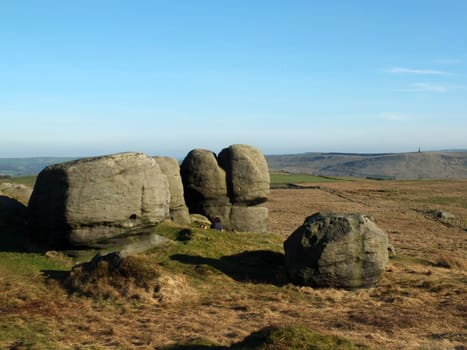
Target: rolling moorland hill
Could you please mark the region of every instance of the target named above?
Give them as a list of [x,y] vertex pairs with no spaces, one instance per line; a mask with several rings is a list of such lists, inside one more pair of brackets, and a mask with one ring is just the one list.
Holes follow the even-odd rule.
[[[346,176],[388,179],[426,179],[467,178],[467,149],[458,151],[446,151],[399,153],[366,154],[350,153],[316,153],[312,152],[299,154],[273,155],[265,155],[271,171],[282,171],[294,173],[302,173],[326,176]],[[47,165],[71,160],[76,158],[64,157],[60,158],[50,157],[41,157],[39,158],[0,158],[0,176],[17,176],[36,175]]]
[[51,164],[59,163],[71,160],[76,158],[66,157],[36,157],[34,158],[0,158],[0,176],[18,176],[37,175],[42,169]]
[[467,178],[467,151],[440,151],[435,152],[390,153],[382,154],[323,153],[310,153],[283,155],[274,155],[266,156],[271,171],[283,171],[295,173],[306,173],[324,176],[346,176],[388,179],[426,179]]

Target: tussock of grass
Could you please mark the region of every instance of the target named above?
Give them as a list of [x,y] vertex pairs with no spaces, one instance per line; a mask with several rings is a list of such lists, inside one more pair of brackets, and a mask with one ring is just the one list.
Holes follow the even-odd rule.
[[249,336],[243,341],[231,347],[233,349],[277,350],[288,350],[301,349],[305,350],[336,349],[336,350],[357,349],[357,347],[348,340],[334,336],[321,334],[303,326],[295,326],[281,327],[274,326],[267,327]]
[[135,299],[154,302],[172,302],[181,298],[186,294],[191,292],[183,277],[171,274],[171,275],[166,274],[157,263],[146,256],[129,256],[122,259],[114,255],[113,258],[106,258],[112,255],[108,255],[100,259],[97,257],[87,263],[80,264],[73,268],[65,284],[73,291],[86,296],[105,299],[112,298],[124,298]]
[[348,340],[338,337],[330,335],[325,335],[314,331],[304,326],[297,325],[295,326],[286,326],[284,327],[272,326],[264,328],[247,336],[244,340],[229,347],[225,347],[217,345],[205,339],[199,339],[187,344],[177,344],[164,349],[169,350],[207,349],[215,349],[220,350],[224,349],[241,350],[245,349],[256,350],[326,350],[330,349],[343,350],[361,349],[363,347],[358,347]]
[[442,267],[452,269],[456,269],[465,270],[467,266],[467,264],[466,259],[443,253],[440,253],[434,264],[434,265],[438,267]]

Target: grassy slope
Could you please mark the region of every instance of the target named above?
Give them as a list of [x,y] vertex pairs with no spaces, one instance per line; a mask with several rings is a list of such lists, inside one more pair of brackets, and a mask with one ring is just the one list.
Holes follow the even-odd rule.
[[[166,273],[172,276],[183,275],[183,280],[197,292],[182,296],[188,305],[194,302],[209,305],[218,303],[217,298],[223,295],[237,304],[239,308],[251,308],[247,299],[255,297],[256,302],[275,300],[278,294],[289,294],[292,299],[301,298],[296,292],[282,289],[286,282],[282,262],[282,238],[275,235],[261,235],[250,233],[232,234],[228,232],[190,228],[191,241],[179,241],[180,231],[186,228],[164,223],[156,231],[174,241],[167,247],[156,249],[146,254],[151,260],[156,261]],[[61,327],[61,331],[55,329],[60,319],[56,313],[66,305],[76,310],[67,310],[64,314],[83,312],[81,316],[74,314],[79,327],[83,327],[86,317],[96,309],[104,307],[109,315],[117,316],[123,306],[135,311],[144,306],[143,302],[119,300],[91,300],[81,296],[66,293],[59,283],[65,276],[71,265],[71,261],[58,254],[43,255],[36,253],[10,252],[0,252],[0,311],[4,317],[0,318],[0,348],[6,348],[15,344],[37,349],[66,348],[70,345],[81,347],[85,345],[84,337],[79,330],[72,329],[76,324]],[[94,339],[93,349],[106,348],[105,344],[99,339]],[[68,331],[73,339],[67,344],[61,332]],[[303,335],[307,340],[313,334],[315,341],[320,337],[316,332]],[[354,348],[349,341],[339,340],[347,349]],[[337,340],[333,338],[322,337],[319,341],[323,343]],[[137,349],[137,346],[120,342],[119,346]],[[303,329],[280,330],[276,332],[303,332]],[[252,345],[239,346],[235,348],[259,348]],[[181,291],[176,288],[170,291],[170,295]],[[185,344],[175,348],[190,348]]]
[[[439,256],[427,255],[422,258],[417,257],[420,251],[404,251],[391,261],[378,288],[354,292],[300,288],[287,284],[281,260],[283,238],[276,235],[238,234],[190,228],[191,240],[183,242],[180,231],[185,229],[174,225],[161,225],[156,231],[174,241],[170,246],[153,250],[146,255],[158,263],[167,275],[173,277],[166,293],[169,297],[167,302],[151,304],[136,300],[96,300],[69,293],[59,284],[71,266],[69,261],[59,255],[50,254],[48,258],[40,254],[21,252],[18,244],[5,243],[5,229],[1,229],[0,248],[0,348],[18,347],[40,349],[56,348],[61,349],[84,348],[93,349],[124,348],[129,349],[156,348],[177,341],[179,349],[194,349],[186,344],[187,339],[196,338],[189,343],[215,344],[204,346],[211,348],[237,343],[251,332],[271,324],[290,325],[301,324],[326,334],[336,334],[375,348],[404,348],[406,344],[399,339],[414,336],[411,332],[420,328],[423,335],[411,341],[433,349],[449,348],[451,344],[465,340],[460,332],[465,314],[461,302],[466,283],[465,266],[455,266],[457,261],[440,261]],[[397,192],[374,190],[360,191],[352,196],[371,194],[373,199],[380,196],[391,198]],[[421,182],[415,182],[409,186],[407,182],[397,195],[404,196]],[[399,199],[412,203],[428,201],[427,191],[422,190],[420,199]],[[464,192],[453,192],[454,204],[459,205],[458,198],[464,198]],[[438,326],[433,319],[435,314],[445,321],[446,327]],[[433,186],[443,192],[448,183],[433,182]],[[383,186],[382,182],[364,182],[370,186]],[[439,198],[438,194],[431,189],[429,198]],[[447,200],[433,200],[436,204],[445,205]],[[351,190],[354,183],[346,182]],[[443,198],[451,198],[446,193]]]
[[[51,254],[47,257],[36,253],[0,252],[0,349],[22,343],[26,348],[45,349],[91,348],[95,349],[118,348],[138,349],[170,342],[167,338],[152,339],[172,322],[180,323],[180,327],[201,323],[203,336],[186,343],[187,334],[194,331],[178,332],[179,339],[172,332],[169,339],[179,343],[171,349],[192,349],[193,344],[203,344],[207,348],[227,349],[225,341],[211,336],[221,330],[224,318],[229,322],[233,312],[240,312],[246,320],[238,326],[233,349],[302,349],[304,343],[312,340],[322,344],[337,342],[343,350],[359,347],[344,339],[323,336],[306,328],[294,326],[303,322],[308,328],[320,324],[320,317],[315,314],[316,321],[308,325],[311,310],[340,314],[339,309],[355,298],[362,299],[357,309],[350,309],[350,315],[364,324],[374,322],[376,327],[389,327],[406,322],[414,326],[412,311],[394,313],[390,305],[398,304],[409,309],[433,291],[454,292],[459,290],[460,277],[444,276],[440,273],[424,274],[433,262],[401,255],[391,262],[390,269],[401,275],[391,274],[383,279],[380,287],[370,291],[352,292],[300,288],[287,284],[282,263],[282,238],[276,235],[260,235],[252,233],[234,234],[190,227],[192,240],[180,241],[182,227],[164,224],[158,227],[157,232],[175,241],[170,246],[156,249],[146,254],[149,259],[158,263],[168,276],[182,278],[183,284],[170,284],[166,293],[171,296],[169,302],[156,305],[136,300],[97,300],[67,293],[59,283],[70,268],[70,261],[56,254]],[[262,347],[256,343],[240,342],[240,338],[257,329],[269,318],[286,326],[279,329],[279,338],[267,341],[288,344],[283,346]],[[140,314],[142,319],[152,320],[149,333],[136,329]],[[379,312],[377,322],[372,312],[364,311],[368,306]],[[122,325],[113,322],[121,313],[125,319]],[[87,325],[91,319],[96,329],[91,332]],[[278,316],[265,316],[264,309]],[[348,322],[338,316],[335,322]],[[182,314],[195,313],[192,317],[186,317]],[[253,322],[247,319],[255,314]],[[412,271],[408,276],[403,270]],[[220,313],[216,318],[212,312]]]

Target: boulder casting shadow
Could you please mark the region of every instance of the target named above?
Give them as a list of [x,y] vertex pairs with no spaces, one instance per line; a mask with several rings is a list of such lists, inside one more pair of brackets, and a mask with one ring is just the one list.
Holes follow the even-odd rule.
[[199,256],[180,254],[171,255],[170,259],[186,264],[194,265],[196,267],[204,265],[210,266],[219,271],[240,282],[249,282],[261,284],[272,284],[278,286],[282,286],[288,284],[288,280],[286,275],[284,261],[284,254],[266,250],[256,250],[254,251],[245,251],[237,254],[225,256],[218,259]]

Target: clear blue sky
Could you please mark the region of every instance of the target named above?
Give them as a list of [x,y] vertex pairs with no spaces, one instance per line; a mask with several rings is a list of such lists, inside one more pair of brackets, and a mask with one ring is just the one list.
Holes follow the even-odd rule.
[[139,151],[182,158],[193,148],[206,148],[217,152],[229,144],[246,143],[259,147],[266,154],[294,153],[312,151],[371,152],[392,152],[436,149],[467,148],[467,0],[336,0],[308,1],[240,0],[93,1],[0,0],[0,157],[57,156],[85,156],[130,151]]

